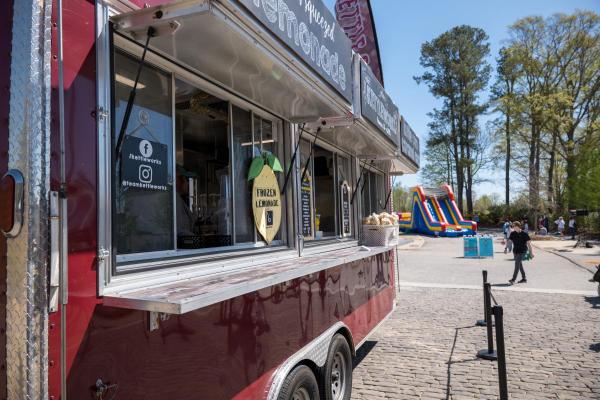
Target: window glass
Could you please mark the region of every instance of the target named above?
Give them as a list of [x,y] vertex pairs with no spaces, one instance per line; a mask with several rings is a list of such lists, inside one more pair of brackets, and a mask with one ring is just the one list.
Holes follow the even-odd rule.
[[370,174],[368,170],[362,170],[362,181],[359,188],[361,197],[362,208],[362,212],[363,218],[371,214],[370,183]]
[[313,150],[313,158],[315,210],[315,228],[316,238],[324,237],[331,237],[336,235],[336,196],[334,174],[334,154],[316,145]]
[[382,174],[366,170],[363,177],[364,182],[364,186],[362,186],[362,206],[363,216],[367,216],[373,213],[378,213],[382,212],[385,204],[387,192],[384,175]]
[[[282,135],[274,122],[236,106],[146,62],[142,71],[126,134],[119,140],[119,131],[140,60],[115,48],[114,62],[113,193],[113,242],[117,250],[118,262],[129,263],[177,254],[190,255],[191,251],[176,250],[232,247],[237,244],[253,246],[261,240],[255,227],[252,209],[252,182],[247,180],[250,164],[253,158],[265,153],[272,153],[285,165]],[[285,231],[285,198],[282,198],[282,224],[272,244],[282,244]],[[281,186],[283,179],[281,172],[276,172]]]
[[201,248],[227,246],[232,244],[231,192],[230,177],[229,128],[229,103],[180,80],[177,80],[175,98],[177,156],[177,188],[176,203],[178,248]]
[[385,178],[383,174],[376,173],[375,175],[377,183],[377,202],[378,212],[384,211],[385,205],[387,198],[388,189],[385,183]]
[[370,213],[379,213],[381,210],[381,199],[379,195],[379,183],[378,174],[373,172],[369,172],[370,178],[369,192],[370,200]]
[[[114,208],[115,216],[113,224],[117,253],[122,254],[168,250],[174,249],[173,229],[173,179],[172,166],[173,162],[172,99],[171,76],[147,64],[143,68],[138,85],[137,93],[125,134],[120,142],[119,134],[130,92],[134,84],[135,76],[139,61],[117,50],[114,55],[115,80],[114,85],[114,120],[115,126],[113,140],[115,152],[114,177]],[[120,151],[115,147],[120,143]]]
[[234,170],[233,177],[234,181],[235,213],[235,223],[236,243],[254,242],[255,238],[254,223],[253,218],[251,201],[252,193],[252,184],[247,179],[249,169],[253,156],[258,150],[261,142],[253,140],[251,118],[251,113],[234,106],[232,107],[233,117],[233,141],[234,163]]

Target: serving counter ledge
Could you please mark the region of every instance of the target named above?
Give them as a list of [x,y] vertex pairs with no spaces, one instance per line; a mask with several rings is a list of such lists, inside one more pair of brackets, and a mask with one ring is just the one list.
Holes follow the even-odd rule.
[[235,272],[215,274],[179,280],[148,287],[121,291],[103,296],[103,304],[108,306],[173,314],[182,314],[223,301],[274,285],[334,267],[386,252],[395,248],[394,246],[368,247],[357,246],[330,251],[317,254],[272,262]]

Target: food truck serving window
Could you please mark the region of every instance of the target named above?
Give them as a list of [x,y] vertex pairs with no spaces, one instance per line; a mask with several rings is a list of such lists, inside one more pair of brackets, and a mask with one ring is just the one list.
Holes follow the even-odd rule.
[[[256,231],[252,210],[252,185],[247,178],[252,160],[257,157],[275,156],[283,163],[283,145],[277,123],[224,99],[207,92],[194,83],[146,62],[141,74],[133,107],[119,151],[118,147],[121,124],[140,60],[116,48],[114,52],[113,111],[113,245],[116,249],[117,262],[133,262],[141,260],[266,246]],[[284,235],[279,231],[270,245],[282,245]],[[285,206],[285,197],[280,200]]]
[[350,204],[351,189],[349,185],[352,181],[350,165],[350,159],[342,155],[304,140],[301,143],[301,164],[307,167],[303,175],[302,184],[300,192],[300,208],[302,232],[305,241],[314,241],[352,236],[352,208]]

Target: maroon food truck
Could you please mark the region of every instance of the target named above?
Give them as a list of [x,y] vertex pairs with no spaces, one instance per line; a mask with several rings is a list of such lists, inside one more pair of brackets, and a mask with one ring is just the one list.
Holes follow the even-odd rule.
[[353,52],[349,41],[321,0],[8,0],[0,11],[0,214],[0,399],[350,399],[353,355],[368,336],[395,308],[395,242],[362,247],[362,217],[390,209],[390,176],[418,171],[418,152],[403,152],[399,112],[367,65]]

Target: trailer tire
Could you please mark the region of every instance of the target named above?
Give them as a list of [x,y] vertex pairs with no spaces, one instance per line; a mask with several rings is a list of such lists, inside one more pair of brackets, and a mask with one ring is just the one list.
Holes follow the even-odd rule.
[[336,334],[331,341],[326,362],[321,371],[322,382],[321,393],[322,400],[348,400],[351,398],[352,384],[352,354],[348,343],[345,337],[340,334]]
[[278,400],[320,400],[319,387],[315,376],[310,368],[305,365],[299,365],[290,372],[284,381],[278,396]]

